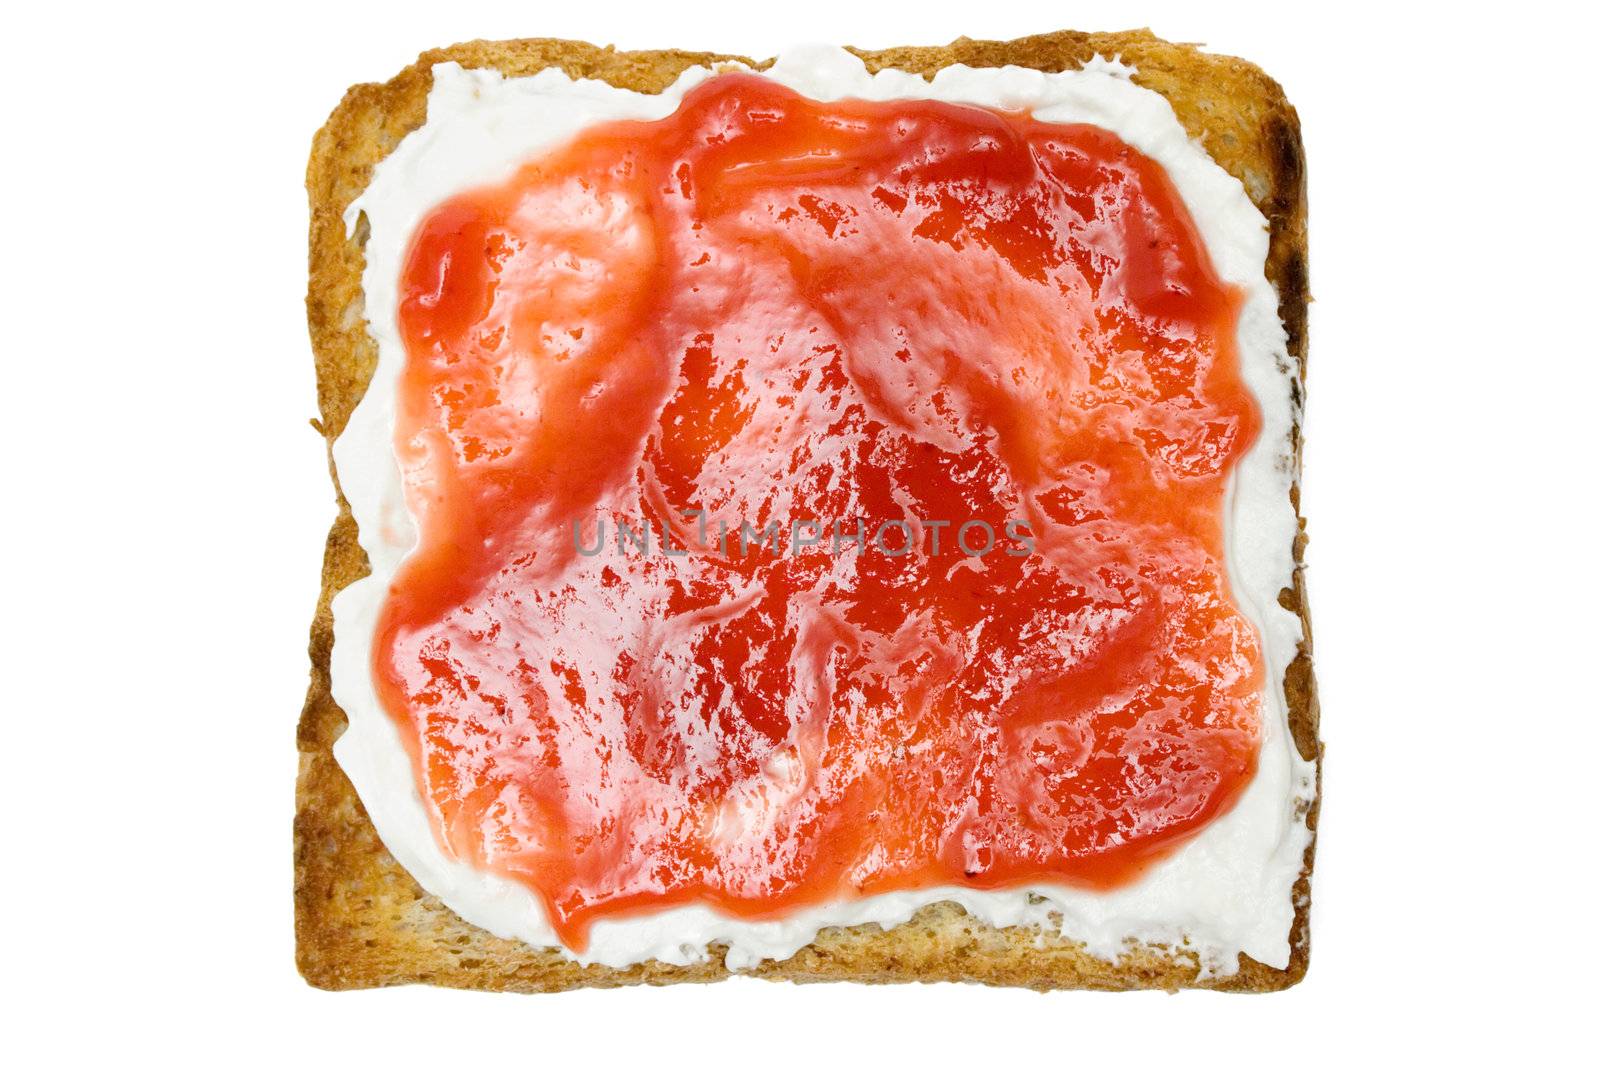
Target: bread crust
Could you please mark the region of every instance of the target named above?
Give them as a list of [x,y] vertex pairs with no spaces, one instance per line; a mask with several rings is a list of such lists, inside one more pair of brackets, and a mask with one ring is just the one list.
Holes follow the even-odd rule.
[[[464,921],[420,887],[387,851],[330,749],[347,722],[330,694],[331,598],[370,571],[329,453],[340,512],[326,541],[321,590],[310,634],[311,683],[298,728],[299,765],[294,829],[296,962],[308,983],[330,990],[422,982],[461,988],[539,992],[580,987],[715,981],[730,976],[717,945],[706,962],[682,967],[654,961],[622,969],[568,962],[556,951],[496,937]],[[347,237],[342,217],[381,159],[424,120],[433,64],[450,61],[518,76],[552,66],[639,92],[660,92],[688,67],[734,61],[762,67],[745,57],[685,51],[622,52],[578,42],[530,39],[462,44],[427,52],[388,83],[353,86],[314,139],[307,176],[311,213],[308,321],[316,362],[320,418],[312,422],[331,448],[365,390],[378,356],[363,317],[364,232]],[[1269,279],[1276,289],[1295,367],[1294,403],[1300,405],[1306,356],[1307,278],[1305,168],[1297,118],[1279,86],[1256,66],[1135,31],[1115,33],[1060,32],[1005,42],[958,40],[947,46],[855,51],[872,71],[891,67],[927,75],[954,63],[985,67],[1013,64],[1051,71],[1077,68],[1096,54],[1120,57],[1137,68],[1134,81],[1167,97],[1183,126],[1243,187],[1270,223]],[[957,904],[931,904],[902,926],[830,928],[794,956],[739,973],[789,981],[968,981],[1035,988],[1276,990],[1300,981],[1309,961],[1309,882],[1314,848],[1308,846],[1297,886],[1289,966],[1279,971],[1242,955],[1234,976],[1201,978],[1195,961],[1140,947],[1115,964],[1093,957],[1076,943],[1034,928],[995,929],[972,919]],[[1302,757],[1318,763],[1318,790],[1306,820],[1315,832],[1321,793],[1321,747],[1302,561],[1305,539],[1303,518],[1295,547],[1296,577],[1279,602],[1302,617],[1305,637],[1285,679],[1291,730]]]

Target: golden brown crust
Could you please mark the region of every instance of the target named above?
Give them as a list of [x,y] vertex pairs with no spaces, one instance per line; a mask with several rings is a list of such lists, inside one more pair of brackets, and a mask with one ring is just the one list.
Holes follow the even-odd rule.
[[[554,951],[501,939],[465,922],[420,888],[384,847],[330,750],[346,719],[330,696],[331,597],[368,571],[348,505],[339,491],[339,515],[327,540],[321,592],[311,632],[311,684],[299,725],[300,764],[294,837],[297,958],[303,976],[319,988],[344,989],[418,982],[481,989],[550,991],[576,987],[719,980],[729,975],[717,946],[706,963],[684,967],[653,963],[622,969],[573,964]],[[365,389],[376,362],[376,348],[365,328],[361,285],[363,234],[347,237],[341,215],[368,182],[374,166],[424,120],[433,64],[446,61],[522,76],[550,66],[633,90],[659,93],[686,68],[745,57],[672,51],[631,53],[574,42],[540,39],[468,43],[429,52],[387,84],[354,86],[315,137],[306,179],[311,207],[308,319],[317,366],[320,419],[314,424],[331,446]],[[949,45],[856,52],[872,70],[888,66],[929,75],[946,65],[1022,65],[1048,71],[1076,68],[1096,54],[1121,57],[1139,69],[1134,81],[1166,96],[1185,127],[1246,189],[1271,224],[1268,276],[1275,285],[1301,383],[1305,366],[1307,289],[1305,172],[1297,117],[1278,85],[1250,63],[1162,41],[1143,30],[1106,34],[1063,32],[1004,42],[958,40]],[[1237,975],[1201,980],[1194,962],[1143,949],[1113,965],[1090,955],[1073,942],[1031,929],[994,929],[972,920],[954,904],[929,905],[908,923],[884,932],[875,925],[823,931],[811,947],[748,973],[771,979],[883,982],[962,980],[1039,988],[1274,990],[1299,982],[1308,964],[1310,849],[1298,885],[1290,966],[1280,971],[1243,956]],[[1305,620],[1305,639],[1285,681],[1293,733],[1301,754],[1319,763],[1318,713],[1303,576],[1279,600]],[[1316,804],[1307,816],[1315,830]]]

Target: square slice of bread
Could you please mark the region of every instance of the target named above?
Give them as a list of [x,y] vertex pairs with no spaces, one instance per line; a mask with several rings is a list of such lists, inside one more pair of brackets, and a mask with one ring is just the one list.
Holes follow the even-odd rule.
[[[342,491],[338,517],[327,539],[321,593],[311,631],[311,683],[298,730],[299,764],[294,832],[296,957],[303,976],[316,987],[344,989],[419,982],[489,990],[552,991],[576,987],[714,981],[730,976],[717,945],[705,962],[683,967],[654,962],[621,969],[572,963],[555,951],[499,938],[464,921],[420,887],[387,851],[331,751],[347,720],[330,695],[331,597],[369,571]],[[317,369],[320,417],[314,424],[331,446],[366,389],[378,356],[363,317],[363,232],[347,236],[342,213],[365,187],[378,163],[425,120],[432,65],[448,61],[520,77],[550,67],[644,93],[660,92],[689,67],[731,61],[763,66],[744,57],[681,51],[622,52],[578,42],[534,39],[469,43],[429,52],[387,83],[352,87],[314,139],[307,177],[311,212],[308,316]],[[1166,97],[1189,134],[1242,185],[1271,224],[1267,276],[1275,287],[1301,387],[1306,349],[1307,274],[1303,156],[1296,114],[1275,82],[1249,63],[1133,31],[1111,34],[1062,32],[1005,42],[959,40],[947,46],[856,51],[872,72],[887,66],[928,76],[952,63],[984,68],[1014,64],[1049,71],[1076,69],[1096,55],[1116,57],[1137,68],[1133,81]],[[1297,983],[1307,968],[1310,847],[1295,894],[1290,963],[1280,971],[1243,956],[1234,975],[1202,978],[1195,960],[1162,951],[1137,948],[1114,963],[1095,957],[1074,942],[1034,928],[992,929],[950,903],[929,905],[906,923],[885,931],[876,925],[829,929],[796,955],[740,973],[778,980],[890,982],[961,980],[1036,988],[1275,990]],[[1304,585],[1299,569],[1279,600],[1305,620],[1305,636],[1285,681],[1292,733],[1302,757],[1321,762]],[[1303,531],[1294,546],[1297,563],[1303,550]],[[1306,817],[1315,830],[1315,803]]]

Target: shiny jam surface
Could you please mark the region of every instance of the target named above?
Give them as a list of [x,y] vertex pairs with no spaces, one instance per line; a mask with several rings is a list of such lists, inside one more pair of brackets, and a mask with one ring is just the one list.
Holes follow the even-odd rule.
[[373,664],[381,699],[409,744],[442,848],[534,889],[565,945],[582,950],[592,922],[692,902],[751,919],[892,889],[1054,883],[1106,889],[1126,882],[1229,807],[1255,769],[1264,675],[1256,632],[1230,600],[1222,558],[1225,477],[1259,430],[1233,341],[1240,296],[1218,279],[1166,173],[1105,130],[932,101],[814,103],[758,76],[725,73],[698,86],[666,120],[599,125],[500,184],[455,196],[419,224],[402,278],[403,368],[395,440],[420,541],[396,575],[379,624]]

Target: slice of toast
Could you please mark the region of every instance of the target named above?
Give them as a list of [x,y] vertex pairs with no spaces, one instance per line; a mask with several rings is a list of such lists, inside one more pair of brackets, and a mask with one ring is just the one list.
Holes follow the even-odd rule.
[[[555,951],[499,938],[462,920],[417,884],[386,850],[331,751],[347,720],[330,695],[331,598],[369,570],[342,490],[338,517],[327,539],[321,593],[311,631],[311,685],[300,721],[295,830],[295,921],[298,968],[315,987],[346,989],[416,982],[481,989],[551,991],[584,986],[713,981],[730,976],[717,945],[705,962],[684,967],[653,962],[622,969],[572,963]],[[320,417],[314,424],[331,445],[365,391],[378,357],[363,318],[363,232],[347,236],[342,214],[369,182],[374,166],[425,120],[432,65],[449,61],[519,77],[551,66],[640,92],[660,92],[688,67],[733,60],[760,67],[744,57],[676,51],[621,52],[577,42],[536,39],[469,43],[427,53],[389,82],[352,87],[314,139],[307,177],[311,211],[308,316],[317,367]],[[887,66],[926,75],[953,63],[985,68],[1013,64],[1051,72],[1077,68],[1099,53],[1137,67],[1134,81],[1167,97],[1184,127],[1243,187],[1271,224],[1267,274],[1280,296],[1280,312],[1302,382],[1306,347],[1307,278],[1305,177],[1297,117],[1278,85],[1250,63],[1132,31],[1112,34],[1062,32],[1006,42],[959,40],[947,46],[856,51],[872,72]],[[1275,990],[1297,983],[1307,968],[1310,849],[1295,894],[1290,963],[1282,971],[1242,956],[1237,974],[1203,978],[1195,961],[1154,949],[1135,949],[1113,964],[1050,932],[1029,928],[995,929],[974,920],[955,904],[931,904],[905,924],[884,931],[875,924],[826,930],[796,955],[742,972],[771,979],[882,982],[961,980],[1039,988]],[[1281,592],[1280,602],[1305,620],[1305,637],[1285,681],[1292,733],[1302,757],[1321,761],[1303,576],[1297,568],[1294,586]],[[1306,817],[1315,830],[1315,803]]]

